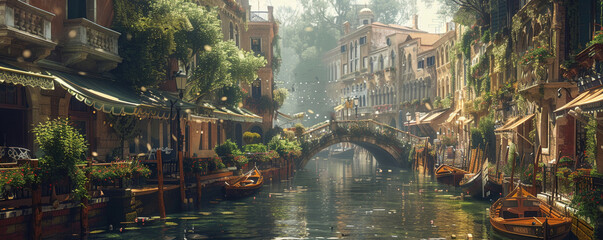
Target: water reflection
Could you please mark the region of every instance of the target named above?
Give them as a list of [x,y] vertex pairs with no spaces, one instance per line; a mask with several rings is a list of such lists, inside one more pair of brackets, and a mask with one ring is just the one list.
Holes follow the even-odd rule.
[[486,211],[489,204],[485,202],[451,200],[452,196],[460,195],[460,191],[439,184],[430,178],[400,169],[381,168],[366,151],[356,150],[353,159],[320,158],[309,162],[305,170],[298,172],[293,180],[266,184],[258,195],[237,201],[223,201],[206,207],[200,212],[189,212],[172,215],[168,221],[178,225],[157,224],[119,234],[115,233],[94,234],[92,238],[145,239],[294,239],[304,238],[315,239],[341,238],[348,239],[373,239],[396,238],[418,239],[425,238],[449,238],[454,234],[460,239],[466,239],[468,233],[476,239],[488,238],[489,227]]

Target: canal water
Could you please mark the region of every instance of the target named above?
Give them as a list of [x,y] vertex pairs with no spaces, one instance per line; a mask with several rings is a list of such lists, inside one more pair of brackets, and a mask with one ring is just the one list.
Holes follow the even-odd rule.
[[157,223],[152,225],[128,228],[121,234],[116,228],[112,231],[94,231],[91,239],[278,239],[416,239],[443,238],[450,239],[454,234],[459,239],[466,239],[469,233],[476,239],[493,239],[486,210],[491,203],[482,201],[452,199],[461,194],[460,190],[440,184],[430,177],[417,174],[406,170],[379,166],[369,154],[358,149],[353,159],[321,158],[310,161],[305,169],[296,173],[294,178],[287,181],[276,181],[264,185],[261,191],[253,197],[232,201],[217,199],[201,210],[169,215],[165,223]]

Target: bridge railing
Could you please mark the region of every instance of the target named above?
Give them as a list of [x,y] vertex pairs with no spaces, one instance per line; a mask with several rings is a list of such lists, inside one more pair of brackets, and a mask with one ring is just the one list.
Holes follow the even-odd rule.
[[368,120],[350,120],[328,121],[315,125],[304,132],[304,140],[309,141],[318,139],[328,134],[337,134],[338,129],[349,130],[353,128],[366,128],[381,134],[393,136],[402,142],[407,142],[414,144],[422,143],[426,138],[416,136],[412,134],[379,122],[370,119]]

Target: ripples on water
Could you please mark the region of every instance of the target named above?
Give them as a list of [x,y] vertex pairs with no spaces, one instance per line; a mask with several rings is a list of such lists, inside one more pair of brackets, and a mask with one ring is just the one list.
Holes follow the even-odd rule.
[[255,196],[235,201],[221,201],[196,211],[170,215],[166,225],[161,223],[121,233],[109,233],[91,234],[94,239],[240,239],[406,239],[449,238],[454,234],[460,239],[466,239],[467,234],[472,234],[475,240],[488,238],[489,226],[486,210],[489,206],[489,202],[451,200],[451,196],[458,196],[460,191],[437,183],[430,178],[399,169],[386,168],[380,169],[366,153],[357,151],[355,159],[322,159],[311,161],[304,171],[299,171],[293,179],[264,185],[262,191]]

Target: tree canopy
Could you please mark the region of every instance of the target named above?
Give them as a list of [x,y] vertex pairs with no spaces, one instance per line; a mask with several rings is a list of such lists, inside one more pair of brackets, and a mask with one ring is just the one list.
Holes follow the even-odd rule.
[[[185,69],[192,69],[189,79],[190,86],[187,92],[196,98],[205,96],[219,88],[232,85],[239,82],[250,82],[256,78],[256,71],[267,64],[263,58],[241,50],[231,41],[223,42],[220,21],[216,10],[207,8],[185,0],[114,0],[115,14],[113,28],[122,33],[119,40],[119,51],[124,61],[114,70],[116,75],[136,87],[154,87],[169,76],[167,65],[170,58],[175,58],[185,65]],[[190,66],[190,61],[197,55],[197,67]]]
[[[202,51],[197,54],[197,63],[198,67],[194,68],[190,77],[187,90],[187,98],[194,100],[199,100],[207,97],[219,90],[224,90],[221,92],[231,92],[236,90],[230,89],[223,89],[223,88],[236,86],[238,89],[238,83],[243,82],[248,84],[257,78],[257,70],[266,65],[265,59],[259,56],[255,56],[251,53],[239,49],[233,41],[218,42],[214,47],[208,48]],[[239,102],[232,102],[228,100],[229,105],[237,104]],[[221,99],[221,96],[215,96]]]
[[369,7],[373,12],[375,16],[375,20],[387,24],[399,24],[410,18],[409,17],[417,11],[417,6],[416,1],[406,0],[371,0]]

